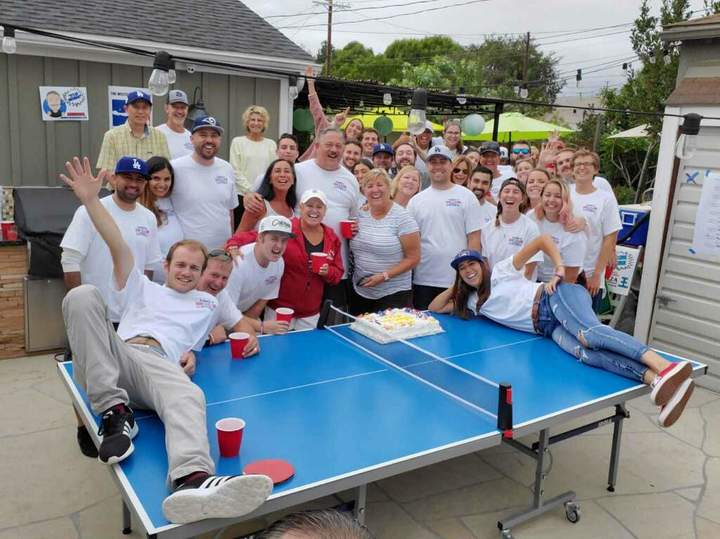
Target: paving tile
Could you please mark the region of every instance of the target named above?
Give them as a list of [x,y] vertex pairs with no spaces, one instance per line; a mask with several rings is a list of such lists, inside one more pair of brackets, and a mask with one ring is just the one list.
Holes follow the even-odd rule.
[[701,412],[707,424],[705,441],[703,445],[703,450],[709,455],[716,457],[720,457],[720,431],[717,427],[720,423],[720,399],[702,406]]
[[391,501],[386,502],[376,502],[368,505],[366,517],[366,525],[371,532],[375,535],[376,539],[437,539],[438,536],[433,533],[411,518],[403,509],[400,505]]
[[686,408],[681,418],[671,427],[667,429],[667,432],[674,437],[686,442],[694,447],[701,448],[703,444],[705,428],[705,422],[702,417],[700,408]]
[[[451,519],[445,519],[434,521],[429,521],[424,523],[428,528],[440,537],[444,539],[477,539],[478,536],[472,533],[463,523],[460,519],[453,518]],[[497,531],[495,531],[494,536],[497,537]]]
[[693,524],[694,514],[694,505],[680,496],[672,493],[661,494],[618,496],[595,500],[635,535],[640,538],[664,539],[689,539],[695,537]]
[[475,454],[470,454],[441,463],[411,471],[379,482],[380,487],[386,492],[391,499],[403,503],[415,500],[439,493],[494,479],[501,478],[500,474]]
[[122,535],[122,507],[120,494],[116,494],[84,509],[73,515],[74,519],[82,533],[82,538],[100,538],[107,539],[140,538],[145,536],[141,525],[133,519],[132,524],[132,533],[128,535]]
[[0,391],[4,394],[24,388],[57,375],[55,374],[56,364],[51,355],[41,355],[10,359],[4,360],[0,360]]
[[707,481],[703,495],[698,508],[697,515],[720,524],[720,458],[711,458],[706,461],[705,470]]
[[689,407],[701,407],[710,402],[716,401],[720,400],[720,394],[714,392],[702,387],[696,385],[693,395],[687,405]]
[[693,488],[680,489],[673,491],[678,494],[684,498],[692,502],[697,502],[700,496],[701,491],[701,487],[691,487]]
[[514,507],[520,508],[530,501],[530,490],[507,478],[503,478],[461,488],[452,491],[429,496],[423,499],[407,503],[403,505],[415,519],[422,522],[462,516]]
[[60,539],[75,539],[79,537],[76,529],[70,518],[64,517],[30,524],[0,531],[0,539],[46,539],[51,537]]
[[74,429],[60,428],[25,435],[3,438],[0,444],[0,476],[7,485],[23,485],[10,496],[4,496],[0,508],[0,521],[5,526],[17,526],[41,520],[55,518],[75,512],[116,494],[117,490],[107,469],[95,459],[89,459],[81,454],[76,446]]
[[33,389],[47,396],[56,400],[62,404],[71,405],[72,403],[71,398],[67,390],[65,385],[58,376],[54,376],[32,385]]
[[720,523],[715,522],[702,518],[696,518],[696,523],[697,539],[717,539],[720,535]]
[[[513,536],[517,539],[529,538],[536,539],[575,539],[580,537],[584,539],[631,539],[632,535],[619,523],[601,507],[592,501],[581,502],[581,520],[575,524],[570,523],[566,518],[563,508],[557,508],[512,530]],[[497,522],[514,514],[507,512],[498,512],[490,514],[466,516],[461,519],[469,529],[479,538],[498,538]]]
[[17,435],[59,428],[64,428],[68,434],[74,436],[77,423],[70,404],[62,404],[55,399],[32,388],[32,387],[18,389],[12,393],[4,394],[0,393],[0,424],[2,428],[3,435]]

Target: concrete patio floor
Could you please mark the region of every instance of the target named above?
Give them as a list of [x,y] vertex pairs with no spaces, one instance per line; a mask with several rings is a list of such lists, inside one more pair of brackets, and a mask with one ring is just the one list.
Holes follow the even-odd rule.
[[[560,508],[512,531],[519,538],[720,538],[720,395],[698,387],[682,419],[672,428],[664,431],[655,425],[656,410],[646,397],[628,403],[632,416],[625,424],[618,485],[614,494],[605,490],[611,438],[609,426],[551,447],[554,465],[546,483],[546,497],[571,488],[577,491],[583,517],[577,525],[570,524]],[[4,485],[0,511],[0,539],[70,538],[105,539],[142,536],[137,528],[128,537],[121,534],[121,500],[110,474],[101,464],[80,454],[75,441],[75,421],[68,396],[59,378],[51,355],[0,361],[0,474]],[[530,501],[535,462],[509,447],[503,446],[374,483],[368,490],[367,525],[378,538],[427,539],[472,539],[498,537],[496,521],[522,509]],[[228,529],[218,537],[236,537],[260,528],[276,516]],[[338,502],[332,498],[316,500],[311,506],[331,506]]]

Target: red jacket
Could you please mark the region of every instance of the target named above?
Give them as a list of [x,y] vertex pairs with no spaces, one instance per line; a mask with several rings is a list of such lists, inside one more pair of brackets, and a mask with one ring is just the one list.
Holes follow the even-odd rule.
[[[285,266],[278,297],[267,304],[272,308],[287,307],[294,309],[296,317],[302,318],[315,315],[320,312],[325,283],[332,285],[338,284],[342,278],[344,270],[342,261],[340,240],[332,229],[324,225],[323,251],[328,254],[329,264],[328,274],[324,277],[312,272],[310,257],[305,248],[305,242],[298,217],[292,217],[292,230],[295,236],[289,240],[283,257]],[[257,230],[247,232],[237,232],[226,242],[226,248],[243,246],[257,240]]]

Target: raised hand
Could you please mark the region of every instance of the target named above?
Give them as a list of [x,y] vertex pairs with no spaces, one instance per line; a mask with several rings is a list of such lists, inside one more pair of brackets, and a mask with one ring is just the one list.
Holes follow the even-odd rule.
[[65,167],[69,176],[60,173],[60,178],[72,189],[80,201],[84,204],[96,198],[108,174],[104,169],[95,178],[92,174],[90,162],[88,158],[84,157],[82,161],[76,156],[70,161],[66,162]]

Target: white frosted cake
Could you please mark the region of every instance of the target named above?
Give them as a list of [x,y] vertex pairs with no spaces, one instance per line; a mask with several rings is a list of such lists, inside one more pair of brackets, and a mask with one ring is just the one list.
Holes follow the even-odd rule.
[[394,308],[374,313],[368,313],[358,316],[355,322],[350,325],[351,329],[382,344],[400,340],[407,340],[412,338],[440,333],[444,331],[438,321],[428,313],[406,308]]

